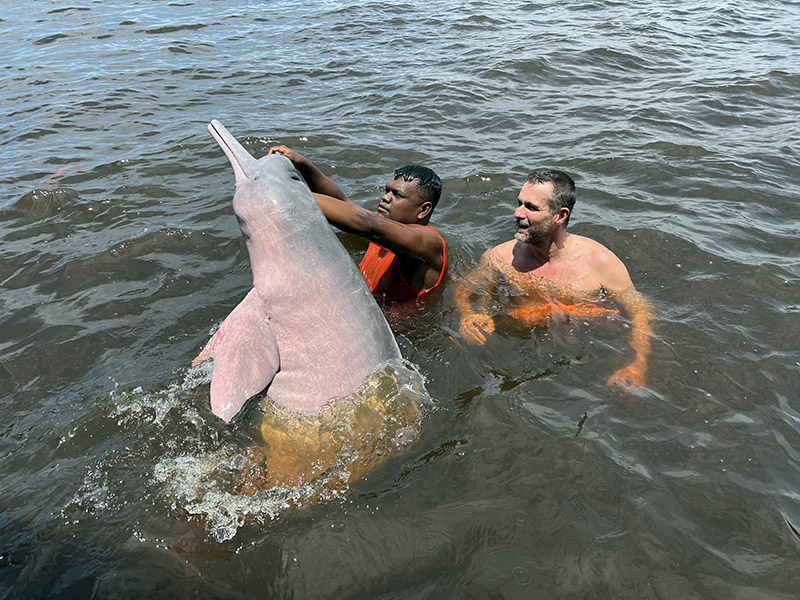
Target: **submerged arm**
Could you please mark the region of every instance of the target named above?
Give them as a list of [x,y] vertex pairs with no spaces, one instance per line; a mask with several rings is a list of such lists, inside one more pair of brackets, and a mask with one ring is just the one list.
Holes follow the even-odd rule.
[[464,340],[471,344],[483,344],[486,340],[486,334],[494,332],[494,322],[487,309],[494,285],[493,270],[489,261],[491,250],[484,254],[477,268],[472,271],[468,276],[460,281],[456,291],[456,303],[460,318],[459,331]]
[[651,340],[653,333],[650,323],[653,317],[653,308],[642,295],[635,289],[626,267],[618,257],[605,247],[593,242],[594,248],[589,260],[595,281],[621,304],[631,322],[631,336],[630,347],[636,353],[633,362],[613,373],[607,382],[608,385],[620,385],[636,388],[644,387],[646,382],[647,360],[651,351]]
[[635,351],[635,357],[633,362],[627,366],[615,372],[608,381],[608,385],[619,384],[638,388],[645,385],[647,369],[647,359],[651,352],[651,340],[653,333],[650,323],[653,316],[653,309],[647,300],[631,286],[628,290],[616,296],[618,300],[625,310],[631,322],[632,336],[629,346]]

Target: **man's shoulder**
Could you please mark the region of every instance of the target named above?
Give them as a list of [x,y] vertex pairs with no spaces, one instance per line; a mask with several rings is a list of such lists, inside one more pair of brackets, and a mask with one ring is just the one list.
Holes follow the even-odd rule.
[[433,226],[434,225],[426,224],[420,226],[424,228],[424,229],[428,231],[438,239],[440,240],[443,245],[446,243],[443,236],[438,229]]
[[406,232],[413,232],[413,236],[431,239],[443,240],[443,236],[437,228],[430,224],[406,223],[399,221],[395,221],[387,217],[380,216],[381,218],[386,220],[384,222],[399,230],[403,230]]
[[601,243],[591,238],[576,234],[570,234],[570,239],[576,252],[583,254],[587,254],[596,259],[605,261],[610,260],[620,260],[611,250]]
[[510,255],[513,249],[518,243],[516,239],[512,239],[502,243],[487,250],[485,254],[501,255],[506,254]]
[[510,255],[516,240],[511,240],[490,248],[483,253],[481,260],[485,260],[496,259],[503,256]]
[[502,271],[510,271],[513,258],[513,250],[517,243],[514,239],[500,244],[485,251],[480,260],[481,265],[485,267],[490,267]]
[[418,226],[422,227],[429,243],[433,245],[437,250],[440,257],[446,257],[447,252],[447,248],[445,240],[442,234],[433,225],[428,224]]
[[607,289],[616,289],[624,287],[630,284],[630,279],[626,267],[621,259],[611,250],[599,242],[588,237],[571,234],[576,244],[575,258],[583,264],[585,269]]

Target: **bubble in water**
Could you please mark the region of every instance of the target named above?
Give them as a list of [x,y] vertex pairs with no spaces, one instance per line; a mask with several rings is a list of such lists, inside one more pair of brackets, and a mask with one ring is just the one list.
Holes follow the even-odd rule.
[[516,566],[511,569],[511,574],[514,581],[519,584],[524,585],[530,583],[531,579],[530,575],[524,567],[520,566]]

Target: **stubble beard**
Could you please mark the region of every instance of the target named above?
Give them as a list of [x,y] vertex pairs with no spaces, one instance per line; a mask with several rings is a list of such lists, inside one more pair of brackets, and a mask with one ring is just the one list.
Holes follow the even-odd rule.
[[545,223],[541,223],[534,225],[529,224],[529,225],[526,229],[518,230],[515,235],[515,239],[520,242],[537,246],[544,246],[549,244],[553,226],[549,226]]

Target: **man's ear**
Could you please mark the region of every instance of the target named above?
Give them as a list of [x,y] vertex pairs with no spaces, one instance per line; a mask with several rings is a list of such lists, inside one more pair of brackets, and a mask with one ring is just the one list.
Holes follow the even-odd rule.
[[418,212],[418,220],[424,221],[428,219],[433,209],[433,203],[429,201],[424,201],[419,205]]
[[563,207],[558,210],[556,214],[556,224],[566,224],[570,214],[569,208]]

